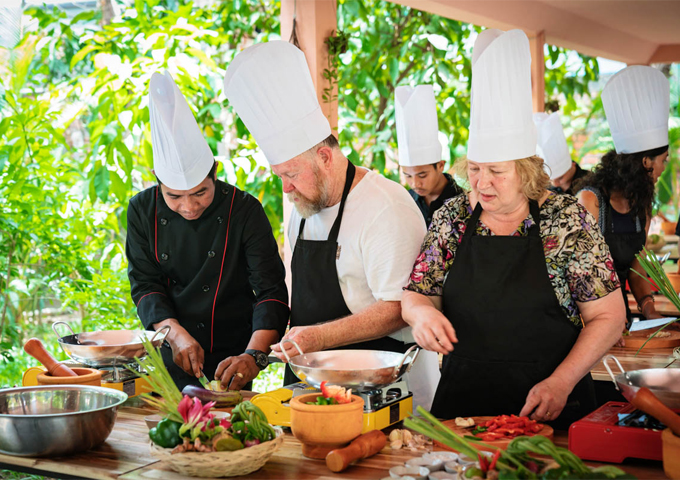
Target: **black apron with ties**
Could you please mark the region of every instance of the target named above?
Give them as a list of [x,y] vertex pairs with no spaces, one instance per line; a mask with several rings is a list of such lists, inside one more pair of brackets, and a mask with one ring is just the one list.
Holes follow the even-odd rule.
[[632,321],[626,290],[626,283],[630,276],[636,274],[630,272],[636,254],[641,252],[646,242],[646,233],[638,217],[634,219],[628,214],[621,214],[612,208],[608,197],[604,197],[605,213],[603,234],[613,259],[615,268],[621,284],[621,290],[625,304],[628,328]]
[[[291,263],[292,279],[291,312],[290,327],[313,325],[348,316],[352,314],[345,302],[339,283],[336,263],[341,253],[341,249],[337,241],[346,200],[354,179],[356,168],[352,163],[348,162],[345,184],[337,216],[332,226],[327,240],[306,240],[302,238],[306,219],[301,220],[298,237],[296,241]],[[404,352],[404,343],[389,337],[377,339],[336,348],[337,349],[361,349],[395,351]],[[287,365],[283,385],[288,385],[299,381]]]
[[[580,331],[568,318],[559,304],[549,279],[540,231],[540,210],[536,201],[530,201],[530,212],[535,222],[527,236],[479,236],[475,234],[482,209],[479,202],[467,223],[464,235],[444,284],[443,297],[443,313],[452,323],[458,339],[453,352],[444,357],[442,375],[433,403],[432,414],[444,418],[507,414],[519,414],[532,387],[551,375],[569,353],[578,337]],[[567,425],[596,409],[593,381],[588,373],[574,388],[559,419],[559,425]]]

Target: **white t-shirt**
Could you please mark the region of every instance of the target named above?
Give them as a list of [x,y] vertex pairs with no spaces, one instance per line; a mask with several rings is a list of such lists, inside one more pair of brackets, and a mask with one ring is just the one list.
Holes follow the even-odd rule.
[[[402,289],[408,282],[415,260],[419,253],[426,231],[422,215],[414,201],[402,186],[372,171],[368,172],[350,192],[346,202],[338,239],[341,250],[337,265],[340,288],[347,306],[352,313],[356,313],[378,301],[401,301]],[[307,218],[302,239],[311,240],[327,240],[331,228],[339,211],[339,203]],[[301,219],[297,210],[293,209],[288,234],[291,247],[294,251]],[[389,336],[401,341],[413,342],[409,327]]]

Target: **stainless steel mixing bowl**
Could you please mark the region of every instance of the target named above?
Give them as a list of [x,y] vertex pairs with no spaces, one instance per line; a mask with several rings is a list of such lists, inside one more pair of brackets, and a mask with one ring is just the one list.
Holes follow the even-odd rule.
[[109,435],[116,419],[117,407],[127,400],[127,394],[116,390],[101,387],[69,385],[41,386],[0,389],[0,453],[21,456],[61,456],[89,450],[103,443]]

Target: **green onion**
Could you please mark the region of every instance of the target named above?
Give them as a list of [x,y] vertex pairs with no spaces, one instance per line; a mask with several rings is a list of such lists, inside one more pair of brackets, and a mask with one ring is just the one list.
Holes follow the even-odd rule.
[[[642,254],[636,254],[636,257],[648,276],[643,275],[633,268],[631,270],[650,284],[653,288],[656,287],[660,293],[670,301],[677,310],[680,310],[680,297],[675,290],[661,264],[655,255],[644,246]],[[646,344],[660,332],[670,325],[678,321],[678,319],[669,322],[662,326],[651,335],[636,352],[635,356],[644,348]]]

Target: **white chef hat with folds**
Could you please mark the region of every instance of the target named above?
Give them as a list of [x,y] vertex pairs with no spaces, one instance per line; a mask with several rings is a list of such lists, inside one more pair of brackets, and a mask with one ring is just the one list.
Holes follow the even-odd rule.
[[533,118],[537,128],[538,139],[537,142],[537,153],[546,163],[551,180],[564,175],[571,167],[572,161],[562,126],[560,115],[556,112],[551,114],[541,112],[533,114]]
[[153,155],[154,172],[160,181],[169,188],[179,190],[189,190],[197,186],[206,178],[214,163],[213,154],[202,133],[187,102],[167,70],[164,74],[154,73],[151,78],[149,89],[149,108]]
[[229,101],[260,147],[271,165],[283,163],[305,152],[331,135],[330,125],[319,104],[307,62],[302,51],[290,43],[282,41],[272,41],[254,45],[239,53],[229,65],[224,78],[224,91]]
[[668,145],[668,126],[670,102],[670,88],[668,79],[657,69],[646,66],[630,66],[613,75],[603,89],[601,98],[617,153],[635,153]]
[[475,42],[473,49],[470,125],[467,158],[475,162],[495,162],[515,160],[532,156],[536,154],[536,129],[532,118],[531,61],[529,42],[524,32],[520,30],[512,30],[505,32],[495,29],[489,29],[480,33]]
[[435,97],[432,85],[419,85],[414,88],[407,86],[398,86],[395,91],[395,112],[399,161],[400,166],[412,167],[433,164],[441,161],[442,147],[438,137],[438,123]]

